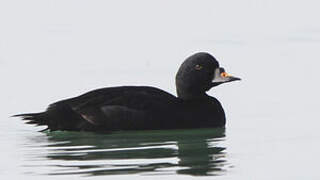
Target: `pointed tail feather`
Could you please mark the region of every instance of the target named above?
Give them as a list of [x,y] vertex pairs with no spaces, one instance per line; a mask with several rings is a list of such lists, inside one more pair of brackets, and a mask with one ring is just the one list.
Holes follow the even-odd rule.
[[29,124],[42,125],[46,125],[44,117],[45,117],[45,112],[41,112],[43,113],[33,113],[19,114],[11,116],[12,117],[20,117],[23,119],[21,120],[28,121],[25,123]]
[[43,114],[41,113],[23,113],[25,114],[19,114],[13,115],[10,117],[27,117]]
[[61,105],[52,106],[48,108],[45,112],[35,113],[31,113],[19,114],[12,116],[15,117],[19,117],[23,120],[28,124],[41,125],[47,125],[47,126],[50,131],[61,130],[70,130],[74,131],[87,130],[97,129],[97,127],[86,120],[79,114],[76,112],[69,106],[65,104],[59,104]]

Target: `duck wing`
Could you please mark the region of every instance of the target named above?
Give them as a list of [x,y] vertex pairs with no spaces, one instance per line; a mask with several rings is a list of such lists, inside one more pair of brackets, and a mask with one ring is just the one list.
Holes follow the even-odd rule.
[[[176,105],[178,101],[176,97],[162,90],[153,87],[141,86],[124,86],[122,87],[118,87],[106,88],[95,90],[74,98],[60,101],[50,105],[47,111],[51,111],[57,109],[61,109],[61,107],[69,107],[70,109],[78,119],[77,121],[69,121],[75,125],[68,124],[68,128],[74,126],[76,130],[98,130],[105,131],[109,130],[152,129],[157,129],[167,125],[161,121],[165,114]],[[63,118],[64,123],[69,120]],[[61,119],[57,121],[62,121]]]

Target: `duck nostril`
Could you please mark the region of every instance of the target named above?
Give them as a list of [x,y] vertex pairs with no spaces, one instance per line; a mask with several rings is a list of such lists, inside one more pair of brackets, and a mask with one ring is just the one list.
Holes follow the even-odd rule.
[[221,75],[221,77],[228,77],[229,75],[225,72],[223,72],[219,75]]

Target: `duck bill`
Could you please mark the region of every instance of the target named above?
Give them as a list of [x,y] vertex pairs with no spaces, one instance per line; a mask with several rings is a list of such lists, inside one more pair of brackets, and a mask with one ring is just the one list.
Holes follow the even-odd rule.
[[213,80],[212,81],[213,84],[217,85],[229,82],[237,81],[241,80],[241,78],[233,76],[225,72],[223,68],[217,68],[215,72],[215,75]]
[[239,81],[242,79],[234,76],[230,76],[228,77],[227,77],[225,82]]
[[227,76],[229,77],[224,77],[216,79],[213,80],[212,83],[215,84],[219,85],[220,84],[231,82],[235,81],[239,81],[242,79],[234,76]]

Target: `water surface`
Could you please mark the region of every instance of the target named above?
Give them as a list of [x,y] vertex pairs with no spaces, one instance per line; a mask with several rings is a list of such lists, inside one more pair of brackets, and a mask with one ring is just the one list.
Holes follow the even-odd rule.
[[[149,131],[118,132],[107,134],[103,134],[79,132],[47,132],[46,137],[39,141],[40,138],[33,137],[25,148],[28,148],[26,167],[33,173],[38,174],[33,170],[38,168],[51,170],[41,174],[54,175],[66,175],[75,174],[85,176],[138,174],[145,175],[180,174],[198,176],[221,175],[231,165],[227,162],[226,155],[226,148],[219,142],[224,140],[225,134],[225,129],[196,129],[194,130]],[[39,161],[45,161],[46,163],[37,164]]]

